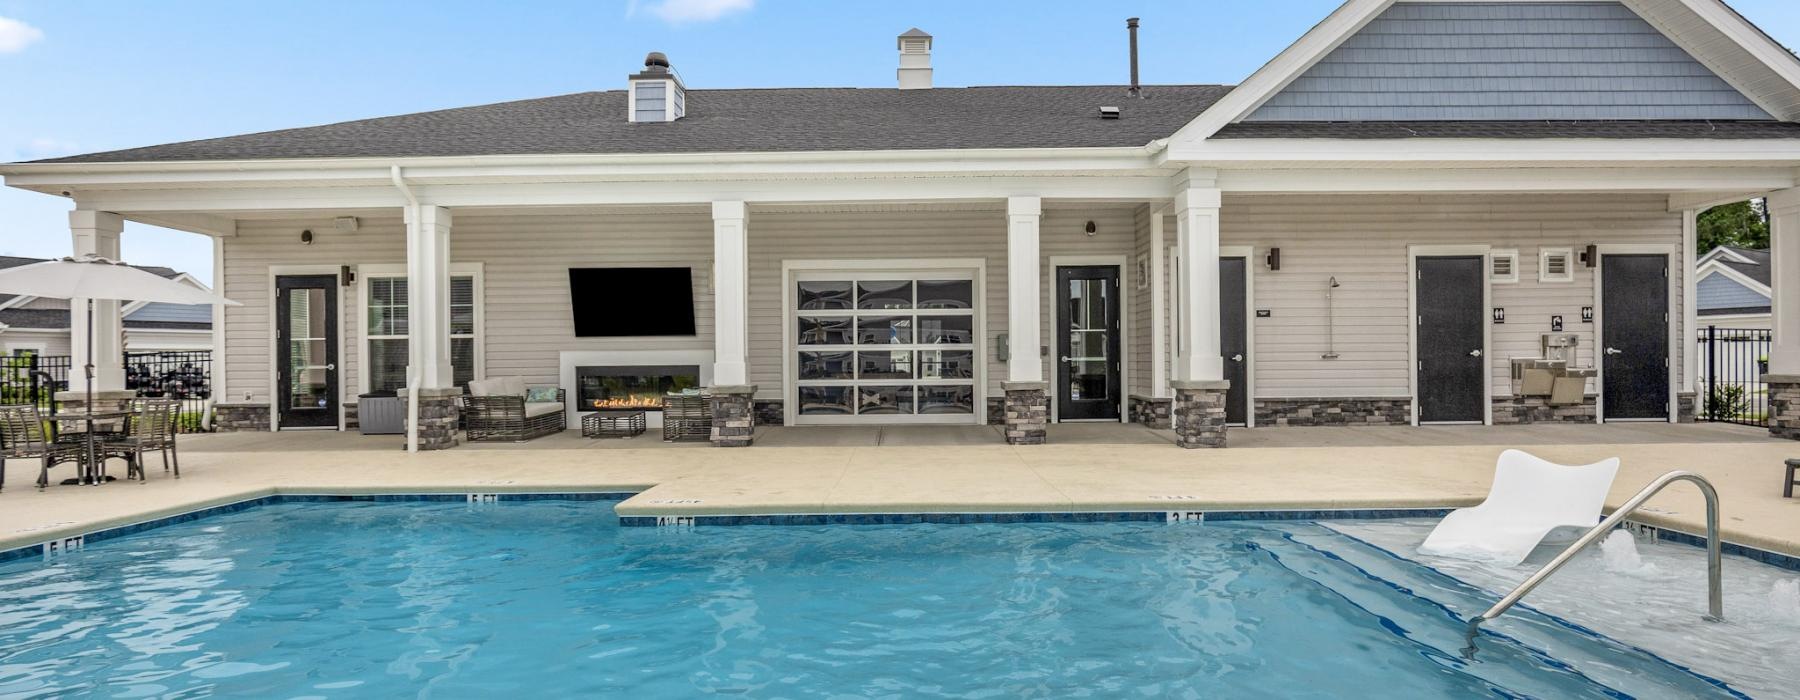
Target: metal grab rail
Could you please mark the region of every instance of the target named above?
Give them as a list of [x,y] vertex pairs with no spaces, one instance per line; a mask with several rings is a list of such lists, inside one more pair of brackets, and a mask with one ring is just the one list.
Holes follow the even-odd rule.
[[1706,524],[1708,564],[1709,612],[1703,619],[1710,622],[1723,622],[1721,581],[1722,571],[1722,547],[1719,532],[1719,510],[1716,489],[1703,477],[1690,471],[1672,471],[1657,478],[1536,572],[1485,612],[1470,619],[1465,636],[1466,647],[1462,651],[1465,658],[1472,659],[1476,650],[1474,641],[1483,622],[1494,619],[1503,614],[1580,552],[1624,520],[1660,491],[1675,481],[1691,481],[1701,490],[1706,502]]

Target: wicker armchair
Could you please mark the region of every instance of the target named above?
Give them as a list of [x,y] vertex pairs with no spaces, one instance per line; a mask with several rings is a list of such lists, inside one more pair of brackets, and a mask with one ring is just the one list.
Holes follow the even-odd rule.
[[144,454],[160,452],[165,472],[171,471],[171,457],[174,457],[173,468],[174,477],[179,479],[179,465],[176,450],[176,428],[180,407],[179,401],[171,399],[136,399],[131,402],[131,415],[124,434],[103,441],[102,459],[116,457],[125,459],[128,464],[127,479],[135,475],[141,481],[146,480]]
[[505,395],[466,396],[463,417],[467,441],[475,442],[521,442],[563,431],[566,427],[564,404],[566,399],[565,391],[558,388],[556,407],[552,409],[538,407],[542,404],[527,404],[523,396]]
[[37,485],[41,489],[47,486],[49,469],[63,463],[83,464],[86,457],[85,446],[79,441],[59,441],[45,429],[45,423],[35,406],[29,405],[0,406],[0,489],[4,488],[5,464],[8,459],[35,459],[41,461],[41,470]]
[[662,421],[663,441],[700,440],[709,440],[711,436],[712,418],[710,403],[706,397],[698,395],[672,394],[664,397]]

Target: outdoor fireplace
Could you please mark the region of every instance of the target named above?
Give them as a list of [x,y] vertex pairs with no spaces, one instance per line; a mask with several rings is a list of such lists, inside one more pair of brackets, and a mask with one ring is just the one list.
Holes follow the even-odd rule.
[[665,394],[701,387],[699,367],[694,365],[637,365],[633,366],[576,366],[576,408],[581,411],[616,410],[661,411]]

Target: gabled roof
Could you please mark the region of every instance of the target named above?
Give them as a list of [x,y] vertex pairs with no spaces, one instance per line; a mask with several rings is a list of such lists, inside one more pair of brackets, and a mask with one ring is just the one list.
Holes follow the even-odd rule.
[[[150,162],[355,157],[403,157],[565,154],[763,152],[952,149],[1140,147],[1173,134],[1230,89],[1219,85],[1146,86],[1143,99],[1129,99],[1126,86],[976,87],[913,90],[848,88],[687,90],[686,116],[673,122],[635,123],[627,121],[625,91],[592,92],[50,159],[42,163]],[[1121,119],[1100,119],[1098,107],[1120,106]]]
[[1770,255],[1769,250],[1728,247],[1729,250],[1744,261],[1730,257],[1719,257],[1715,262],[1720,265],[1735,271],[1761,284],[1766,288],[1770,286],[1772,278],[1772,268],[1770,264]]

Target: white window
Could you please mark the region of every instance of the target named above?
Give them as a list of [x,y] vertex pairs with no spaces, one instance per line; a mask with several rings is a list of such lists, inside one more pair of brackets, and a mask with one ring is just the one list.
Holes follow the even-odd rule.
[[1518,250],[1493,250],[1490,254],[1491,264],[1490,281],[1496,283],[1515,283],[1519,281],[1518,266]]
[[[393,392],[405,387],[408,356],[409,311],[407,305],[408,280],[403,274],[383,272],[367,272],[366,267],[362,277],[366,321],[364,372],[365,392]],[[449,339],[454,384],[460,388],[476,377],[481,343],[478,316],[480,285],[479,273],[466,270],[453,271],[450,283],[450,306]]]
[[978,386],[983,358],[978,349],[980,330],[976,276],[968,273],[843,271],[796,274],[792,280],[791,345],[796,423],[887,422],[976,422],[986,413]]
[[1571,282],[1573,277],[1574,258],[1572,248],[1540,248],[1539,282]]

